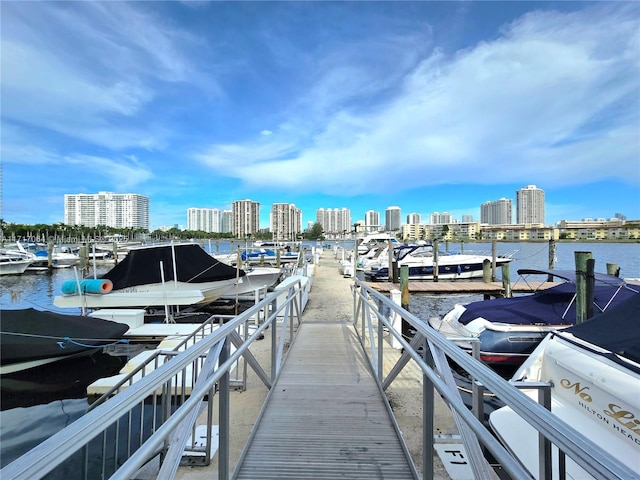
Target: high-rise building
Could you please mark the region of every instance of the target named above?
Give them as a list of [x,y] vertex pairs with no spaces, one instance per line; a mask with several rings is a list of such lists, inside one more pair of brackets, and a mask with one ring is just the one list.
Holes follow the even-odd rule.
[[365,213],[365,232],[375,232],[381,230],[382,228],[380,221],[380,213],[376,211],[370,210]]
[[189,208],[187,211],[187,230],[196,231],[201,231],[210,233],[214,232],[216,233],[220,232],[220,225],[221,221],[220,214],[220,210],[216,208]]
[[233,214],[232,210],[224,210],[221,212],[220,223],[220,233],[231,233],[233,229]]
[[433,225],[445,224],[449,224],[453,223],[453,217],[450,213],[446,212],[441,213],[437,212],[430,213],[430,224]]
[[248,236],[256,234],[259,230],[259,212],[260,204],[249,199],[244,200],[234,201],[232,204],[232,215],[233,219],[232,232],[236,238],[244,238]]
[[473,215],[469,214],[466,214],[462,215],[462,223],[470,223],[474,222],[474,220]]
[[385,229],[388,231],[396,231],[400,230],[401,224],[401,211],[400,207],[394,206],[389,206],[385,211]]
[[302,211],[293,204],[287,203],[273,203],[270,215],[270,230],[275,241],[292,241],[296,240],[297,236],[302,230]]
[[137,194],[118,194],[110,192],[100,192],[96,194],[64,194],[64,223],[68,225],[81,225],[91,227],[105,226],[119,228],[149,229],[149,197]]
[[339,234],[352,231],[351,211],[345,208],[339,209],[338,208],[332,209],[327,209],[321,208],[316,211],[316,222],[321,225],[325,234]]
[[411,213],[407,215],[407,219],[406,223],[410,225],[418,225],[422,223],[421,220],[421,215],[417,213]]
[[545,217],[545,194],[543,190],[538,188],[534,185],[528,185],[516,192],[516,198],[517,224],[540,224],[544,225]]
[[481,205],[481,224],[498,225],[512,224],[512,200],[510,199],[502,198],[496,201],[487,201]]

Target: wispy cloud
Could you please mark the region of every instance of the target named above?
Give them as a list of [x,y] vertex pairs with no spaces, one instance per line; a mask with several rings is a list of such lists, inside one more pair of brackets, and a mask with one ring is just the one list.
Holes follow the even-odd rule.
[[[365,193],[372,183],[384,181],[401,188],[450,183],[528,182],[542,180],[547,185],[565,185],[610,177],[638,183],[637,102],[627,101],[640,96],[640,43],[636,20],[624,14],[625,7],[605,5],[577,13],[533,12],[506,26],[500,37],[448,56],[437,50],[424,57],[406,76],[380,88],[366,88],[368,56],[347,55],[349,62],[335,61],[336,52],[325,52],[317,63],[327,66],[309,91],[312,101],[325,115],[317,118],[321,131],[296,130],[284,150],[273,136],[271,146],[263,143],[258,150],[246,144],[211,146],[209,152],[234,151],[234,162],[227,162],[222,154],[213,155],[215,167],[226,166],[228,174],[243,179],[251,187],[301,189],[310,182],[325,194],[347,190],[354,194]],[[347,100],[351,97],[365,96],[368,109]],[[616,169],[606,168],[610,161],[617,165]],[[382,58],[392,68],[390,57]],[[293,154],[282,158],[287,149]]]
[[[624,204],[632,188],[639,186],[640,6],[632,2],[559,3],[557,12],[541,2],[512,2],[507,10],[494,2],[183,2],[6,2],[2,3],[1,117],[4,210],[11,216],[25,215],[33,201],[22,201],[29,184],[45,201],[73,191],[132,190],[152,196],[154,224],[176,224],[175,215],[191,206],[226,206],[235,198],[262,196],[265,202],[306,200],[305,217],[318,207],[349,206],[351,199],[362,204],[362,213],[380,202],[412,202],[416,211],[460,209],[514,193],[515,185],[536,184],[559,193],[573,185],[597,185],[608,194],[607,179],[616,184]],[[425,205],[423,192],[451,185],[474,186],[481,198],[460,195]],[[315,205],[315,199],[336,199],[337,205]],[[570,205],[572,201],[555,198],[555,205]]]

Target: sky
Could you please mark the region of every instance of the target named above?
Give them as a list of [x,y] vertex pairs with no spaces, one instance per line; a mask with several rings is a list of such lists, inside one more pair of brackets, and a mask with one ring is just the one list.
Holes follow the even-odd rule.
[[136,2],[2,1],[1,6],[1,103],[2,217],[7,223],[48,224],[64,222],[64,194],[109,192],[143,194],[150,199],[150,229],[178,225],[185,229],[188,207],[230,209],[232,201],[250,199],[260,203],[261,227],[267,227],[272,203],[293,203],[302,210],[304,228],[320,208],[349,208],[354,222],[364,218],[365,211],[400,206],[403,220],[410,213],[420,213],[425,224],[432,212],[450,212],[457,221],[467,213],[479,221],[481,203],[507,198],[515,202],[517,190],[531,184],[545,191],[546,223],[626,215],[628,219],[640,219],[640,2],[357,1],[275,2],[140,1]]

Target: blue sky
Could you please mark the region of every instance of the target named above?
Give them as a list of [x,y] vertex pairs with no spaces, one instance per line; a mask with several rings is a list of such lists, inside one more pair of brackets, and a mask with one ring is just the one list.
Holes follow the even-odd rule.
[[480,204],[506,197],[515,201],[515,190],[533,183],[546,192],[546,223],[613,216],[619,212],[631,219],[640,219],[640,3],[634,2],[67,2],[1,1],[1,93],[2,217],[5,221],[30,224],[62,222],[64,193],[138,193],[150,197],[150,226],[185,225],[187,207],[230,208],[232,200],[250,199],[261,203],[261,226],[267,226],[272,202],[293,202],[302,210],[304,223],[314,220],[316,208],[350,208],[354,222],[371,209],[382,212],[390,205],[400,206],[403,214],[441,212],[478,217]]

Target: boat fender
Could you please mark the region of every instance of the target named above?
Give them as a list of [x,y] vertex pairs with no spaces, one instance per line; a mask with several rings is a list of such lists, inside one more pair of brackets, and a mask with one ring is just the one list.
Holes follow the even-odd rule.
[[[113,288],[113,285],[111,281],[107,279],[85,279],[80,282],[80,289],[81,293],[107,294],[111,292]],[[74,280],[67,280],[62,285],[62,290],[63,294],[78,294],[78,283]]]

